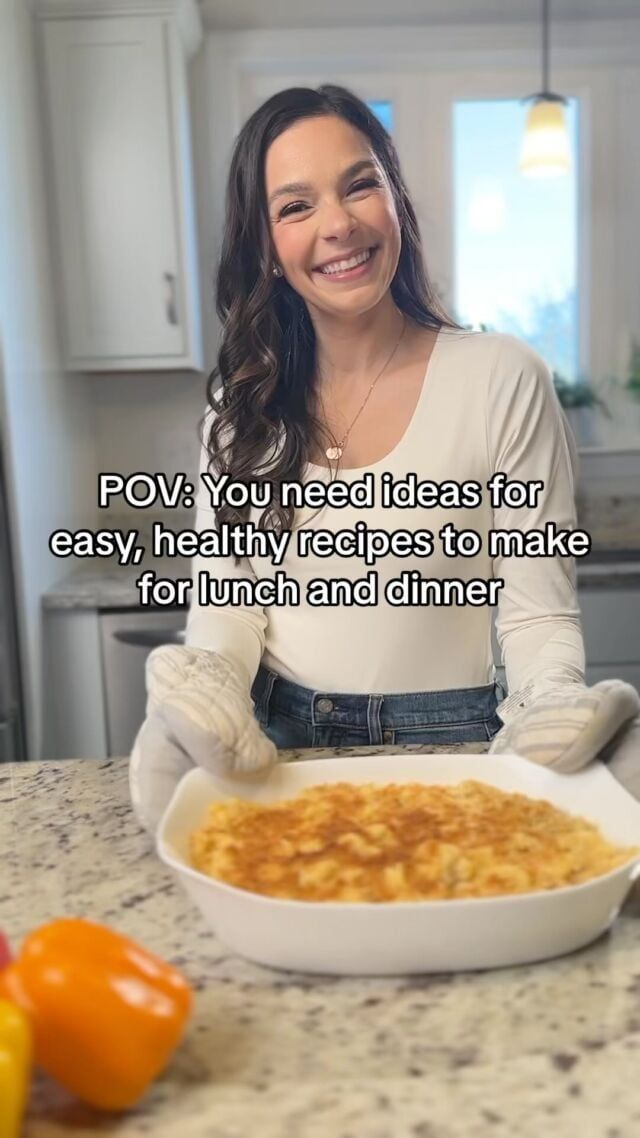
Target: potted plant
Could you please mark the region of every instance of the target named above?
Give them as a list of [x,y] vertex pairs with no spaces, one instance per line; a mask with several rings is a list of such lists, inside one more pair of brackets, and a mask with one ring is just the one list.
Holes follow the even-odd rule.
[[577,441],[584,445],[595,445],[597,440],[594,418],[594,412],[599,411],[611,419],[611,414],[606,403],[596,392],[587,378],[581,375],[573,382],[554,370],[553,375],[554,387]]

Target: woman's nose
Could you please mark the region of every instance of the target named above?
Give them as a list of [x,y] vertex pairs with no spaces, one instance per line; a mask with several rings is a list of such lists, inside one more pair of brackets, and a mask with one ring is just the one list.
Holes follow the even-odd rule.
[[326,239],[343,239],[350,236],[356,225],[356,221],[342,203],[335,202],[326,205],[322,208],[320,230],[321,236]]

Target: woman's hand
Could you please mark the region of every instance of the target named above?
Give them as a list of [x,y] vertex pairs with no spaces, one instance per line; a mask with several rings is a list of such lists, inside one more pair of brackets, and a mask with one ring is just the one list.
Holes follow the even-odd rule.
[[147,694],[147,716],[136,738],[130,761],[130,791],[135,812],[142,825],[154,833],[178,782],[194,764],[217,774],[245,773],[271,767],[277,761],[277,749],[261,729],[256,719],[247,681],[239,673],[237,667],[217,653],[194,648],[170,645],[155,649],[148,657],[146,668]]
[[498,707],[497,713],[504,724],[489,749],[492,754],[514,752],[529,760],[565,773],[578,771],[599,756],[625,726],[629,726],[640,711],[640,697],[634,687],[623,681],[612,679],[587,687],[580,683],[570,683],[545,686],[532,683],[526,688],[511,695]]

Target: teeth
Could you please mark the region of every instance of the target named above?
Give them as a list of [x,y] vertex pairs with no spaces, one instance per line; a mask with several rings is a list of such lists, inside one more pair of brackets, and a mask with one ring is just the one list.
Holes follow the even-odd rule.
[[346,271],[355,267],[365,262],[371,257],[371,250],[367,250],[354,256],[348,260],[338,261],[332,263],[322,268],[321,272],[328,274]]

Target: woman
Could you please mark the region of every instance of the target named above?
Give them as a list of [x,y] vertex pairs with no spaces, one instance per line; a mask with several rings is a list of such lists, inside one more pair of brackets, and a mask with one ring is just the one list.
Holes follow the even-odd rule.
[[[194,762],[239,773],[275,762],[277,748],[416,743],[488,742],[569,771],[586,764],[639,709],[635,689],[614,680],[586,690],[573,557],[489,555],[489,531],[575,529],[573,447],[546,366],[532,350],[508,336],[464,331],[445,315],[425,274],[418,227],[391,139],[367,106],[342,87],[283,90],[254,112],[237,139],[229,175],[226,224],[218,282],[218,309],[223,329],[218,368],[212,377],[201,472],[211,479],[199,489],[197,532],[236,525],[291,535],[279,565],[268,552],[194,558],[194,582],[257,582],[283,573],[298,586],[298,601],[283,605],[203,603],[195,585],[185,647],[157,649],[148,664],[149,713],[136,742],[131,767],[132,796],[141,818],[153,827],[179,776]],[[282,500],[281,484],[331,481],[373,483],[373,503],[295,507]],[[270,504],[240,507],[210,494],[225,473],[236,482],[271,486]],[[494,578],[498,602],[497,629],[512,697],[500,705],[491,650],[491,611],[482,585]],[[363,555],[345,536],[367,530],[396,543],[385,556]],[[342,580],[344,603],[331,603],[328,581]],[[517,487],[488,486],[496,472]],[[442,592],[442,581],[453,581],[453,601]]]

